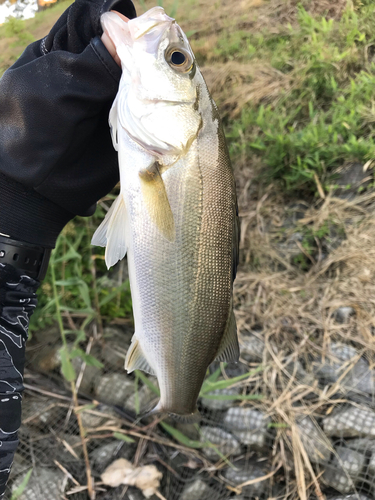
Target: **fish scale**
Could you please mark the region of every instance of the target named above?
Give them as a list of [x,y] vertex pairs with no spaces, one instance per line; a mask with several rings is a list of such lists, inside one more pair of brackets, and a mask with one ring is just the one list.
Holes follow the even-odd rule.
[[[160,389],[160,401],[151,413],[167,413],[182,420],[194,420],[197,415],[196,403],[208,367],[214,360],[237,361],[239,354],[236,326],[232,306],[233,282],[238,262],[238,241],[239,237],[235,181],[217,108],[210,95],[185,35],[173,19],[167,16],[161,7],[155,7],[140,17],[126,23],[112,12],[102,15],[103,26],[113,40],[122,63],[123,72],[118,93],[110,114],[110,122],[115,146],[119,153],[121,191],[93,238],[93,244],[106,245],[106,262],[109,268],[127,253],[135,328],[135,333],[125,362],[128,372],[138,369],[157,375]],[[178,51],[177,65],[170,55]]]

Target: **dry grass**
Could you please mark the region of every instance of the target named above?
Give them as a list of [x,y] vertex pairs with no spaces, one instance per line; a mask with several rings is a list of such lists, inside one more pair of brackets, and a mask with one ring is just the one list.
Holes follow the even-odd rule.
[[332,19],[339,20],[341,17],[348,3],[348,0],[335,0],[334,2],[330,0],[309,0],[305,1],[297,0],[276,0],[270,2],[269,7],[270,11],[266,12],[263,19],[267,22],[268,17],[268,23],[273,19],[285,26],[289,23],[293,23],[296,19],[298,8],[297,9],[298,4],[302,4],[306,11],[313,15],[320,16],[324,16],[328,19]]
[[[274,452],[274,466],[282,461],[285,476],[289,483],[289,492],[286,498],[307,499],[311,490],[318,498],[323,498],[320,488],[319,470],[311,465],[299,430],[296,424],[301,417],[308,415],[314,419],[326,416],[341,402],[345,401],[345,389],[339,383],[351,369],[356,361],[343,365],[341,377],[336,384],[320,387],[312,375],[311,368],[314,360],[320,356],[329,357],[328,348],[331,342],[341,342],[355,346],[359,355],[364,355],[373,367],[375,359],[375,278],[375,193],[368,193],[349,201],[331,196],[308,209],[304,218],[298,222],[299,226],[307,225],[316,231],[328,223],[345,228],[345,240],[323,260],[315,264],[306,272],[291,264],[285,253],[279,253],[279,230],[288,215],[280,197],[274,196],[271,188],[250,210],[243,204],[247,194],[241,193],[243,263],[235,284],[236,315],[239,331],[258,331],[257,335],[265,341],[263,364],[266,368],[259,380],[257,389],[266,397],[259,406],[275,421],[288,426],[278,430]],[[332,314],[339,306],[352,306],[357,314],[346,324],[337,324]],[[305,373],[301,373],[298,362],[304,362]],[[330,446],[322,432],[320,440]],[[297,231],[296,227],[290,227],[289,232]]]
[[212,96],[219,104],[222,116],[229,114],[231,119],[239,115],[244,105],[250,102],[254,105],[261,103],[268,103],[276,100],[284,92],[290,90],[292,78],[290,74],[285,74],[266,64],[258,62],[251,64],[244,64],[233,61],[222,64],[216,64],[204,66],[202,71]]

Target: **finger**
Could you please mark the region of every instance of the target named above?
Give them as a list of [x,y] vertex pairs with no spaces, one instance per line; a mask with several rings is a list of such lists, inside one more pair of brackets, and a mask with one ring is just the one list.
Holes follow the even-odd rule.
[[128,18],[124,15],[117,11],[113,10],[110,12],[113,12],[117,14],[119,17],[120,15],[120,18],[126,22],[130,21],[129,20],[129,18]]
[[[104,31],[102,36],[101,38],[103,43],[115,61],[119,66],[121,66],[121,62],[117,54],[115,46],[109,34],[105,31]],[[116,11],[112,10],[111,12],[113,12],[117,14],[123,21],[128,22],[130,18],[128,18],[122,14]]]

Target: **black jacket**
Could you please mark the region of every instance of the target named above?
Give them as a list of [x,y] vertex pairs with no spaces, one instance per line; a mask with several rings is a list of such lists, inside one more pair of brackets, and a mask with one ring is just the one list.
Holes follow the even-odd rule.
[[136,14],[132,1],[126,0],[76,0],[59,19],[49,34],[43,39],[32,43],[13,66],[8,69],[0,80],[0,232],[14,239],[37,244],[51,248],[64,225],[75,215],[89,215],[94,212],[97,201],[111,190],[118,181],[117,153],[113,150],[108,123],[108,114],[118,88],[121,71],[101,42],[100,14],[113,8],[132,19]]

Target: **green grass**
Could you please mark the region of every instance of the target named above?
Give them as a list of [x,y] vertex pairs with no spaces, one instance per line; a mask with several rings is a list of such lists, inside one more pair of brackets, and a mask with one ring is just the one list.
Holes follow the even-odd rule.
[[318,176],[325,190],[333,182],[332,171],[346,161],[357,161],[362,162],[375,157],[375,110],[373,102],[375,97],[375,64],[369,51],[375,39],[375,8],[370,2],[356,11],[347,9],[340,21],[312,17],[300,6],[297,26],[287,26],[283,34],[262,33],[248,34],[240,32],[230,34],[221,39],[217,51],[226,60],[234,57],[241,61],[267,61],[277,70],[290,76],[291,87],[283,92],[278,100],[269,104],[247,105],[238,119],[227,124],[231,152],[233,158],[257,156],[261,158],[263,179],[266,183],[279,181],[284,192],[290,195],[317,194],[314,173]]

